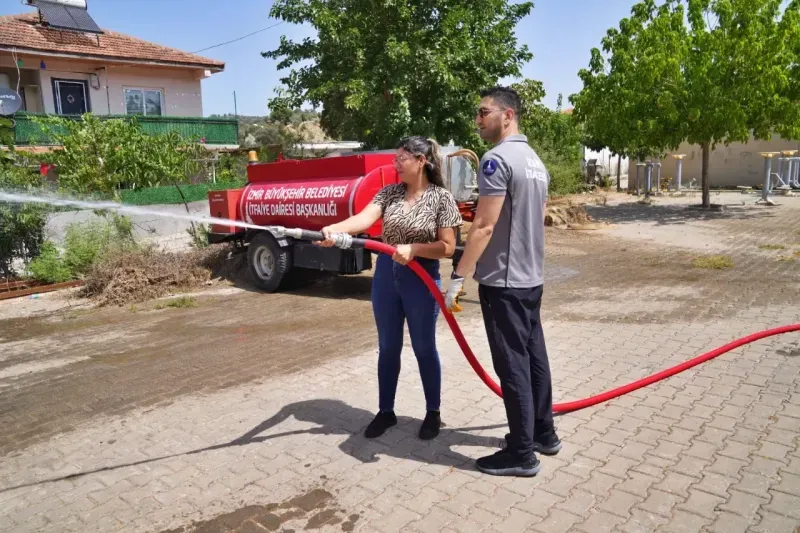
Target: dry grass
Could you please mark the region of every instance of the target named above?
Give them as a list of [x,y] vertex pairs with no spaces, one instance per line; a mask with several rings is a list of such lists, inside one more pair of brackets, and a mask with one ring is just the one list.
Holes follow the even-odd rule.
[[182,296],[177,298],[170,300],[166,302],[162,302],[155,306],[155,309],[175,308],[180,309],[197,307],[198,304],[197,301],[194,297],[186,296]]
[[81,296],[97,299],[99,305],[113,305],[120,306],[138,303],[158,298],[172,292],[197,288],[207,283],[223,264],[228,251],[227,246],[215,246],[181,253],[164,252],[153,248],[136,250],[111,256],[95,265],[90,272],[82,289]]
[[735,265],[729,256],[721,255],[713,255],[711,256],[697,257],[692,262],[692,267],[696,268],[720,270],[733,267]]

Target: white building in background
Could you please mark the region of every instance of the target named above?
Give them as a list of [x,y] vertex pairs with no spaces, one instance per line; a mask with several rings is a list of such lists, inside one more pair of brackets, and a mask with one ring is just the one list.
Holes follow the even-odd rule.
[[[722,144],[712,151],[709,161],[709,175],[711,187],[761,186],[764,180],[764,159],[759,153],[766,152],[779,152],[796,150],[800,155],[800,141],[782,139],[779,135],[774,135],[770,141],[757,140],[753,138],[747,143],[732,143],[727,146]],[[662,178],[674,180],[676,176],[677,161],[672,155],[684,154],[681,179],[683,186],[700,186],[702,173],[702,150],[700,146],[687,143],[682,143],[677,150],[667,152],[662,161]],[[593,159],[597,160],[601,175],[616,178],[618,159],[607,149],[596,151],[585,149],[584,166]],[[624,180],[632,163],[626,158],[622,158],[621,176]],[[636,170],[634,161],[631,171],[634,176]]]
[[622,157],[621,160],[607,148],[600,151],[594,151],[584,147],[584,165],[588,164],[591,160],[596,160],[598,166],[600,171],[601,175],[616,178],[618,165],[620,168],[620,177],[626,177],[628,173],[629,161],[627,157]]
[[[752,138],[748,143],[732,143],[728,146],[720,145],[711,153],[709,160],[709,178],[711,187],[760,186],[764,180],[764,159],[759,153],[764,152],[780,152],[790,150],[800,150],[800,141],[791,141],[783,139],[776,134],[770,141],[760,141]],[[677,150],[668,153],[662,163],[662,176],[674,177],[676,173],[676,160],[671,154],[685,154],[682,169],[682,184],[689,186],[693,180],[698,188],[701,184],[702,170],[702,150],[700,146],[683,143]],[[773,172],[777,171],[775,166]]]

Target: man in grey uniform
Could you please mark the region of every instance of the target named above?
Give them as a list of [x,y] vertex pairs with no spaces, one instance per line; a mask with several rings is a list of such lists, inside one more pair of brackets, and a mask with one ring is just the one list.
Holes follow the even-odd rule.
[[453,275],[445,297],[448,308],[454,307],[466,276],[474,272],[474,278],[479,284],[479,297],[495,371],[500,379],[510,432],[506,437],[507,447],[493,455],[478,459],[477,466],[483,472],[496,475],[534,476],[541,467],[535,452],[554,454],[560,450],[561,443],[555,431],[552,413],[552,383],[540,316],[540,308],[543,288],[544,238],[544,211],[548,193],[549,175],[541,160],[519,131],[520,97],[510,88],[496,87],[482,92],[476,121],[483,139],[493,143],[494,147],[482,157],[478,175],[479,197],[477,210],[463,254]]

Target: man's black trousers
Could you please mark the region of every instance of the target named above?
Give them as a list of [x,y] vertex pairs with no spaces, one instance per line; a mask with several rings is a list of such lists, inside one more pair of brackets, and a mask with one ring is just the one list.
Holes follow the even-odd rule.
[[479,294],[483,317],[491,352],[495,371],[499,377],[510,430],[509,450],[524,461],[534,456],[534,433],[541,435],[553,430],[552,401],[552,385],[549,364],[540,317],[540,311],[543,286],[532,288],[505,288],[479,285]]

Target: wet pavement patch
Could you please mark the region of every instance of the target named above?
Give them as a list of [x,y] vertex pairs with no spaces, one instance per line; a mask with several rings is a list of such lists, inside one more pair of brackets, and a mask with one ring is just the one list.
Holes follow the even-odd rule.
[[571,268],[546,264],[544,267],[544,276],[548,284],[566,280],[574,277],[580,274],[578,270]]
[[274,532],[289,533],[296,530],[291,527],[282,527],[291,521],[299,521],[303,531],[319,529],[325,526],[340,525],[342,532],[353,532],[360,517],[358,513],[348,514],[337,506],[333,494],[322,488],[316,488],[280,503],[271,503],[264,505],[250,505],[208,520],[161,532],[162,533],[229,533]]

